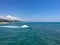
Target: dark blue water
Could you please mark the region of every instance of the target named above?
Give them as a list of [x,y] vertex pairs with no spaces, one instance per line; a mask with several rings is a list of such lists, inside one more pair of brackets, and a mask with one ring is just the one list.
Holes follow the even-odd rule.
[[[23,22],[25,23],[21,22],[19,22],[17,23],[4,24],[0,24],[0,45],[60,45],[60,22]],[[21,28],[22,25],[27,25],[30,27],[28,28]],[[7,27],[6,28],[6,26],[7,26]],[[10,27],[11,26],[13,27]],[[15,26],[17,27],[14,27]]]

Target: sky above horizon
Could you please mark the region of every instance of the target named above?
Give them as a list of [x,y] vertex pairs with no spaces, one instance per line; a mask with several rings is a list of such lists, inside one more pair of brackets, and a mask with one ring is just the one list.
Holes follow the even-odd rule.
[[28,19],[27,21],[32,22],[60,22],[60,0],[0,0],[0,15],[4,15],[3,16],[7,15],[16,16],[21,18]]

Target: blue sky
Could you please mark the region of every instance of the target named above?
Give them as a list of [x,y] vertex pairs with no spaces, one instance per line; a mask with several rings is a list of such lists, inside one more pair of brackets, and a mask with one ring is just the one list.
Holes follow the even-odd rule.
[[60,22],[60,0],[0,0],[0,15],[6,15],[19,16],[17,17],[28,19],[27,21],[36,22]]

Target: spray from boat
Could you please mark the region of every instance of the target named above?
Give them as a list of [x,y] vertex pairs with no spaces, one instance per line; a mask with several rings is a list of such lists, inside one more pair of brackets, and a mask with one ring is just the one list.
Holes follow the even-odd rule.
[[27,25],[23,25],[21,26],[0,26],[0,27],[7,28],[29,28],[29,26]]

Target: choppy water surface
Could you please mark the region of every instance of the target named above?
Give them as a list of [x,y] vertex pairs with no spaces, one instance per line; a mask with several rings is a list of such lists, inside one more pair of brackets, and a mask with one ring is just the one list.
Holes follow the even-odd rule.
[[[0,24],[0,45],[60,45],[60,23],[58,22],[28,22],[22,23],[24,22],[20,22],[16,23],[4,24]],[[27,25],[30,27],[26,28],[21,28],[22,25]]]

